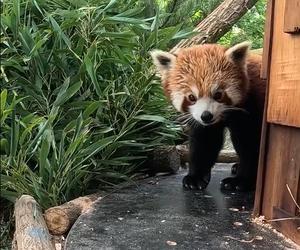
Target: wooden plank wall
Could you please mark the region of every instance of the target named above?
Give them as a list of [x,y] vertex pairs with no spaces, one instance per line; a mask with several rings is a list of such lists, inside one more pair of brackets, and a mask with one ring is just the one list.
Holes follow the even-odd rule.
[[[287,22],[289,18],[285,17],[285,12],[290,13],[294,11],[298,14],[297,9],[294,4],[293,0],[268,0],[268,7],[267,20],[265,30],[264,55],[263,60],[262,77],[268,79],[267,96],[267,101],[265,107],[265,116],[263,124],[259,166],[254,211],[254,215],[264,215],[268,220],[299,216],[299,210],[292,197],[300,204],[300,35],[295,33],[285,33]],[[276,228],[294,241],[300,244],[300,220],[282,220],[284,221],[271,222]],[[294,25],[292,18],[290,18],[289,25]],[[293,8],[287,6],[287,4],[293,4]],[[289,192],[287,186],[291,189],[291,195]]]
[[275,3],[274,10],[274,31],[272,43],[272,58],[270,68],[270,74],[269,101],[267,115],[267,121],[270,122],[285,125],[300,127],[300,50],[300,34],[292,34],[284,32],[285,3],[288,4],[293,4],[293,12],[300,16],[300,4],[295,6],[294,3],[299,0],[282,0],[273,2]]
[[[297,207],[288,191],[287,186],[290,188],[292,195],[300,205],[300,129],[281,125],[271,124],[269,130],[268,152],[265,167],[266,171],[264,183],[264,192],[262,206],[262,214],[268,219],[276,219],[286,217],[292,217],[299,215]],[[300,220],[287,220],[275,223],[275,224],[279,229],[300,245],[300,231],[296,229],[300,226]]]

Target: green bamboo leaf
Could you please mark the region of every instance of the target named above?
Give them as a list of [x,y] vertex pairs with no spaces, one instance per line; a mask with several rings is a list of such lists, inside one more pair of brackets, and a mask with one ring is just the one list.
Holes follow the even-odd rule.
[[53,104],[54,107],[57,107],[62,105],[67,101],[75,94],[76,94],[81,87],[82,85],[82,81],[80,81],[70,86],[66,91],[65,88],[65,86],[62,87],[63,90],[65,90],[65,91],[62,91],[57,97],[57,98]]
[[40,124],[40,128],[37,134],[33,140],[32,140],[27,149],[28,153],[29,151],[31,155],[32,154],[36,151],[38,147],[39,141],[44,132],[48,126],[49,124],[49,120],[44,121],[46,122]]
[[69,39],[62,30],[58,23],[56,21],[52,16],[48,14],[47,16],[51,24],[54,31],[57,32],[57,33],[62,39],[69,48],[71,48],[71,41]]
[[126,10],[123,12],[116,15],[116,16],[129,17],[139,16],[142,12],[143,14],[143,12],[145,8],[133,8],[135,9],[130,9]]
[[[1,197],[13,203],[15,203],[16,199],[18,198],[20,194],[18,192],[10,191],[6,189],[2,189],[1,187]],[[2,175],[1,178],[2,180]]]
[[4,175],[6,174],[1,174],[0,177],[1,175],[0,179],[1,177],[1,182],[2,180],[4,185],[7,184],[14,183],[15,181],[15,180],[12,176]]
[[81,154],[84,156],[88,155],[89,157],[100,151],[110,144],[112,143],[115,138],[115,136],[110,136],[93,143],[84,149],[82,150]]
[[1,100],[0,101],[1,101],[0,106],[0,113],[2,114],[4,111],[6,103],[7,95],[7,89],[3,89],[5,90],[2,90],[0,96]]
[[41,149],[39,155],[39,172],[41,179],[42,177],[44,181],[47,181],[46,175],[47,177],[48,173],[47,175],[47,170],[49,167],[48,156],[50,151],[50,147],[52,139],[51,137],[51,133],[50,129],[46,129],[43,135],[42,141],[41,144]]
[[97,130],[97,133],[101,134],[105,134],[110,132],[115,130],[111,127],[106,127],[108,128],[105,128]]
[[142,120],[151,121],[162,122],[166,122],[166,119],[164,117],[156,115],[138,115],[140,116],[136,116],[135,119]]
[[111,0],[103,10],[104,11],[108,10],[109,9],[115,5],[116,2],[117,4],[118,0]]
[[61,138],[59,144],[58,159],[58,166],[62,165],[65,152],[64,148],[65,144],[65,139],[66,135],[65,131],[62,131],[61,136]]
[[74,141],[79,135],[82,129],[83,121],[83,116],[81,112],[80,114],[76,120],[76,125],[73,138],[72,140]]
[[33,2],[35,6],[40,13],[40,14],[44,15],[44,14],[40,7],[36,1],[37,0],[33,0]]
[[97,79],[95,70],[93,64],[91,60],[87,55],[84,60],[84,63],[89,76],[91,79],[97,94],[100,98],[102,96],[102,92]]
[[11,27],[13,27],[13,31],[16,38],[17,32],[19,30],[20,18],[20,1],[18,0],[13,0],[13,9],[12,7],[13,13],[12,18],[11,20],[14,25]]
[[10,144],[9,161],[9,165],[13,165],[14,167],[15,162],[15,158],[17,151],[18,147],[19,135],[19,123],[16,119],[16,109],[14,108],[12,112],[11,126],[10,137]]
[[178,32],[171,38],[174,39],[186,39],[194,36],[198,34],[200,32],[194,31],[184,31],[182,30]]
[[115,23],[123,23],[132,24],[143,25],[147,25],[147,22],[144,21],[140,19],[127,17],[117,16],[113,16],[111,17],[107,17],[104,21],[104,22]]
[[101,37],[106,37],[111,39],[112,38],[117,38],[126,40],[127,39],[132,39],[135,35],[134,33],[130,31],[118,32],[104,32],[101,30],[99,30],[94,33],[98,33],[101,34]]
[[22,44],[23,46],[23,50],[26,54],[28,57],[23,59],[23,60],[27,61],[31,60],[31,56],[30,58],[29,56],[32,49],[32,45],[34,42],[32,38],[28,33],[29,32],[25,29],[19,32],[19,36],[21,39]]
[[71,144],[70,143],[64,154],[65,160],[68,159],[70,159],[79,148],[82,144],[84,141],[84,139],[85,135],[81,135],[78,137],[74,140],[73,140]]
[[88,117],[98,109],[103,106],[103,103],[98,101],[95,101],[93,102],[84,110],[83,115],[83,119],[87,119]]
[[156,10],[156,14],[153,21],[151,25],[151,29],[150,27],[151,32],[155,31],[156,34],[158,31],[159,23],[159,19],[160,13],[159,15],[159,10]]

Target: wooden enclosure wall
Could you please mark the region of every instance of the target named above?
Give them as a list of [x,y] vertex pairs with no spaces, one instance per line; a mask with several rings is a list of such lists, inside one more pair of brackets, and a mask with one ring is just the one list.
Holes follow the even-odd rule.
[[296,126],[300,127],[300,89],[299,85],[300,75],[300,35],[288,33],[284,33],[284,20],[290,20],[287,18],[296,15],[300,17],[300,0],[297,13],[297,8],[294,4],[297,0],[286,0],[291,6],[290,8],[285,7],[285,0],[276,1],[275,1],[274,12],[274,19],[273,23],[274,27],[274,31],[272,41],[272,58],[270,68],[270,80],[268,113],[267,116],[268,121],[285,125]]
[[[294,13],[300,16],[300,4],[295,6],[295,2],[300,2],[297,0],[269,0],[265,34],[264,50],[262,76],[268,79],[267,98],[264,121],[256,192],[254,212],[255,215],[263,215],[269,220],[295,217],[300,215],[300,211],[296,204],[300,204],[300,35],[295,27],[298,25],[298,16],[294,21],[290,20]],[[294,241],[300,244],[300,219],[286,219],[281,221],[272,222],[273,225],[283,233]]]

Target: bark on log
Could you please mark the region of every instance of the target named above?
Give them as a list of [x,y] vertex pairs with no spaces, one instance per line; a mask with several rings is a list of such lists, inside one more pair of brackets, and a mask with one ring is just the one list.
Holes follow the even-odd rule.
[[79,197],[75,199],[58,206],[50,208],[45,211],[44,216],[46,223],[51,234],[56,235],[61,235],[67,232],[75,222],[80,215],[88,210],[96,199],[97,199],[101,196],[98,194],[93,194],[83,197]]
[[[178,145],[176,146],[169,146],[159,147],[158,149],[154,150],[152,158],[148,166],[149,170],[149,173],[152,177],[158,173],[176,173],[179,169],[180,166],[185,167],[189,160],[189,150],[187,145]],[[239,161],[239,159],[236,153],[233,149],[227,149],[223,148],[220,153],[217,159],[217,163],[235,163]]]
[[[222,150],[221,150],[219,155],[217,159],[217,163],[234,163],[239,161],[239,159],[235,151],[233,150],[228,150],[224,149]],[[177,145],[176,147],[179,153],[181,158],[181,162],[188,162],[189,160],[189,150],[187,146],[185,145]]]
[[235,163],[239,161],[239,159],[235,151],[231,150],[221,150],[219,155],[217,159],[217,163]]
[[15,226],[16,224],[15,240],[16,244],[14,245],[15,249],[22,250],[54,250],[55,248],[51,241],[51,237],[48,230],[45,222],[40,208],[38,204],[34,199],[34,198],[28,195],[23,195],[15,202]]
[[11,249],[14,250],[18,250],[16,239],[16,234],[15,232],[13,237]]
[[189,47],[196,44],[211,43],[215,42],[225,34],[229,31],[233,24],[237,22],[258,0],[225,0],[213,11],[203,20],[198,24],[194,31],[198,32],[200,33],[191,38],[180,41],[170,52],[175,52],[179,48]]
[[149,172],[150,176],[153,176],[158,173],[172,173],[172,174],[176,173],[179,169],[181,163],[180,160],[180,155],[178,151],[175,146],[163,146],[156,149],[155,149],[150,157],[150,161],[148,163]]

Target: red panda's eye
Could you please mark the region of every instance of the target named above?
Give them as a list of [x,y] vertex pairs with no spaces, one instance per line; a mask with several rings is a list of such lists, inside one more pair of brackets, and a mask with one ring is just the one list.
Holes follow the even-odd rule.
[[218,91],[213,94],[213,99],[217,101],[221,100],[223,96],[223,93],[220,91]]
[[196,101],[196,97],[192,94],[191,93],[188,97],[188,98],[191,103],[195,103]]

